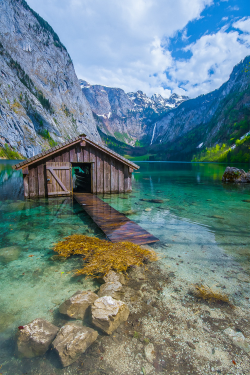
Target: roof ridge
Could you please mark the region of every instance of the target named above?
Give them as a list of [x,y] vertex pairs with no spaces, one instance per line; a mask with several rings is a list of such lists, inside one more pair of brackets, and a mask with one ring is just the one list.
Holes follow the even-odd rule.
[[94,141],[86,136],[87,135],[83,134],[76,137],[72,138],[68,141],[63,142],[60,144],[47,150],[42,152],[27,159],[13,166],[13,168],[17,170],[34,161],[40,158],[44,158],[53,152],[68,145],[70,145],[78,141],[84,140],[88,141],[94,145],[95,146],[99,147],[105,151],[108,151],[111,155],[115,156],[126,163],[132,166],[136,169],[139,169],[139,166],[114,151],[103,145],[98,142]]

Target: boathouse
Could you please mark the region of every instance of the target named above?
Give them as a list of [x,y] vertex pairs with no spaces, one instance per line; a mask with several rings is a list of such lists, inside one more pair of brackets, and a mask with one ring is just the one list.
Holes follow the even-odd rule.
[[132,188],[131,179],[133,170],[140,169],[137,165],[101,144],[93,141],[85,135],[79,135],[79,136],[30,158],[12,167],[17,170],[22,169],[24,185],[24,194],[26,198],[36,197],[65,196],[75,193],[90,193],[94,194],[107,193],[119,193],[130,192]]

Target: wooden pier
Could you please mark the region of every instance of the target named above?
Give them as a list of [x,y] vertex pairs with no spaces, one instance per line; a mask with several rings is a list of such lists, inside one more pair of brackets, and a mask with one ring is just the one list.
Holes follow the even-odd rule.
[[88,214],[104,233],[111,242],[129,241],[135,244],[141,245],[155,242],[159,241],[158,239],[142,228],[139,225],[132,221],[123,214],[119,212],[103,201],[96,196],[90,193],[74,193],[73,195],[75,200],[79,203]]

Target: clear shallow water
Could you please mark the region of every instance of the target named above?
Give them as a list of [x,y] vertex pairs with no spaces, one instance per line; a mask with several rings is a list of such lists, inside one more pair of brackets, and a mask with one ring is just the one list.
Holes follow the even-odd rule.
[[[176,285],[183,288],[194,283],[201,282],[220,288],[228,294],[238,306],[249,307],[250,259],[250,203],[242,201],[250,198],[250,185],[226,185],[221,183],[221,178],[226,166],[217,164],[165,163],[140,163],[140,170],[133,175],[133,190],[132,194],[106,195],[100,197],[120,211],[126,213],[132,219],[161,240],[152,246],[160,255],[159,263],[163,269],[173,271],[176,276]],[[12,170],[13,162],[1,161],[0,166],[0,304],[0,358],[1,372],[9,374],[38,373],[66,373],[51,361],[46,361],[46,368],[40,369],[42,359],[24,360],[17,359],[14,355],[15,342],[14,338],[17,327],[25,324],[37,317],[42,317],[56,324],[62,324],[64,318],[58,314],[58,304],[80,289],[96,289],[96,284],[89,280],[73,276],[72,271],[78,267],[79,259],[70,259],[65,262],[52,260],[53,253],[52,248],[53,244],[68,235],[75,233],[94,235],[104,239],[103,234],[81,208],[69,198],[23,200],[22,174]],[[150,203],[139,199],[162,199],[164,203]],[[165,289],[165,297],[169,298],[170,291]],[[248,169],[247,165],[238,167]],[[152,211],[144,211],[148,207]]]

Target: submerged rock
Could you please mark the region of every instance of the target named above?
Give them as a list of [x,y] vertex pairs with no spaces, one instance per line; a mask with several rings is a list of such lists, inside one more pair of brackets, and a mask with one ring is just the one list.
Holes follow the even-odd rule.
[[119,281],[115,281],[113,282],[106,282],[105,284],[101,285],[98,295],[100,297],[106,296],[110,296],[116,299],[118,299],[121,297],[122,285]]
[[145,356],[148,362],[152,364],[154,361],[156,356],[155,353],[154,345],[151,343],[149,343],[149,344],[145,346],[144,350],[145,354]]
[[238,169],[234,167],[227,167],[223,175],[222,180],[224,182],[246,183],[250,183],[250,172],[246,173],[243,169]]
[[110,296],[105,296],[100,298],[95,301],[91,308],[92,316],[92,323],[106,333],[110,335],[120,324],[128,319],[129,313],[129,308],[124,302],[115,300]]
[[4,263],[8,263],[10,262],[18,259],[20,254],[20,248],[16,246],[8,246],[10,247],[5,247],[0,249],[0,261]]
[[85,315],[86,311],[90,305],[94,303],[94,302],[98,297],[96,294],[91,291],[77,291],[74,295],[60,305],[59,310],[60,313],[67,315],[72,318],[79,319],[83,319]]
[[126,215],[134,215],[139,211],[132,210],[128,210],[123,212],[125,216]]
[[243,332],[237,332],[232,329],[232,328],[228,328],[224,330],[224,332],[227,336],[231,338],[234,344],[238,346],[239,348],[243,349],[246,353],[250,353],[250,346],[246,340],[246,339],[242,333]]
[[98,336],[98,332],[88,327],[84,327],[78,322],[73,322],[65,325],[61,328],[58,334],[52,344],[53,348],[55,349],[58,354],[61,361],[63,367],[68,366],[77,360],[80,355],[85,352],[88,347],[96,340]]
[[33,321],[27,325],[19,328],[21,328],[18,333],[17,341],[17,345],[18,353],[19,357],[23,357],[30,358],[38,356],[45,354],[56,335],[59,330],[60,329],[49,322],[43,319],[38,318]]
[[105,275],[103,279],[105,280],[103,281],[107,283],[110,282],[119,282],[124,285],[126,283],[124,275],[121,273],[116,273],[116,272],[112,270],[108,272],[107,275]]

